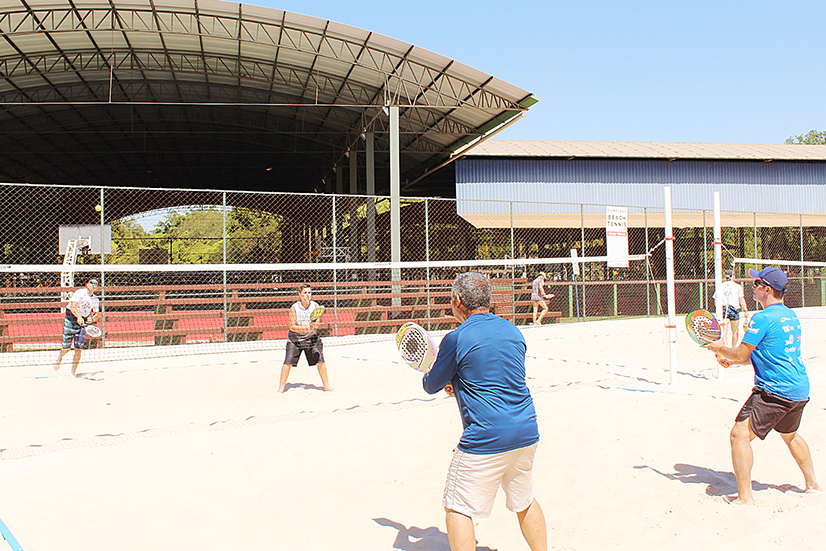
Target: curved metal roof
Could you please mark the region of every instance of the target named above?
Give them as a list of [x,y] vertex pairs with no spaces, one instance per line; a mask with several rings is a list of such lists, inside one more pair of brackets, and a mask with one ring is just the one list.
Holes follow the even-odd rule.
[[363,150],[362,133],[373,130],[376,137],[377,192],[386,188],[389,121],[382,107],[399,104],[402,182],[413,182],[450,159],[467,144],[491,135],[520,116],[539,99],[530,93],[460,63],[402,41],[338,23],[268,8],[210,0],[128,0],[0,0],[0,152],[0,179],[11,181],[310,191],[323,191],[322,179],[330,180],[334,164],[343,164],[346,150]]
[[634,159],[738,160],[755,161],[826,161],[826,145],[747,144],[692,143],[642,142],[605,142],[490,140],[466,152],[467,156],[506,157],[560,157],[568,159],[591,158]]

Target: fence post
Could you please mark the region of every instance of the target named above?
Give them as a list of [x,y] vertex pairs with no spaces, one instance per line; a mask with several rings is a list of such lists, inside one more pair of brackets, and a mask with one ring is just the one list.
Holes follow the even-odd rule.
[[230,338],[228,330],[229,326],[228,319],[227,284],[227,272],[226,268],[227,260],[227,223],[226,210],[227,208],[226,193],[225,190],[222,194],[222,229],[223,265],[222,269],[223,281],[223,317],[225,342],[229,342]]
[[101,263],[100,289],[101,295],[101,301],[100,305],[101,313],[101,327],[102,331],[101,344],[101,348],[105,348],[106,343],[105,308],[105,301],[102,300],[105,293],[105,280],[106,276],[105,269],[105,248],[106,244],[105,235],[105,190],[102,186],[100,189],[100,235],[101,251],[100,255]]
[[430,291],[431,287],[430,268],[429,263],[430,259],[429,250],[430,252],[429,237],[429,220],[428,199],[425,197],[424,205],[425,227],[426,260],[428,262],[426,270],[427,316],[427,322],[428,330],[431,330],[431,300]]
[[800,214],[800,280],[800,306],[806,306],[806,268],[803,264],[803,215]]
[[[515,311],[515,261],[511,267],[511,302],[512,318],[511,320],[514,325],[516,324]],[[511,259],[515,260],[514,224],[513,217],[513,201],[509,201],[510,223],[510,233],[511,255]]]
[[[584,321],[587,316],[586,304],[585,273],[585,265],[583,262],[581,271],[582,289],[582,315]],[[584,204],[581,204],[581,256],[586,257],[585,237],[584,208]]]
[[645,236],[646,264],[646,316],[650,318],[650,277],[651,273],[650,264],[650,257],[649,238],[647,218],[647,206],[644,210]]
[[332,260],[334,264],[333,273],[334,310],[334,335],[339,337],[338,326],[338,315],[337,292],[337,270],[335,266],[337,262],[337,222],[336,203],[337,195],[333,195],[332,200],[332,224],[331,228],[332,238]]

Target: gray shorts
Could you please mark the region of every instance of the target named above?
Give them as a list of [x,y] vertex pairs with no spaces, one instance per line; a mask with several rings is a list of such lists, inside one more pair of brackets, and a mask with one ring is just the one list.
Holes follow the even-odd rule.
[[287,339],[286,352],[284,364],[296,367],[303,351],[307,359],[308,365],[313,366],[324,362],[322,339],[316,335],[311,338],[296,342]]

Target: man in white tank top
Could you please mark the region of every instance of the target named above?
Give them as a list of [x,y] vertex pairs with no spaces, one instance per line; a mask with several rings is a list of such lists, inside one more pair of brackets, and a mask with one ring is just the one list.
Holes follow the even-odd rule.
[[312,290],[310,284],[300,284],[299,289],[299,301],[290,306],[289,315],[289,327],[285,358],[281,373],[278,392],[283,394],[292,367],[296,366],[303,351],[309,366],[316,365],[325,391],[335,390],[329,384],[323,353],[323,345],[321,339],[316,332],[321,323],[321,318],[315,321],[311,321],[311,314],[319,305],[312,300]]

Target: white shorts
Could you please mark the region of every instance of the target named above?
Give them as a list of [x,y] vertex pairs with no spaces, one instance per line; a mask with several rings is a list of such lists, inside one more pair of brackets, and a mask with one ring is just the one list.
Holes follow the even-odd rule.
[[528,508],[534,499],[532,470],[534,457],[538,443],[529,446],[506,452],[494,454],[472,454],[456,449],[449,467],[442,504],[446,508],[471,517],[486,518],[490,516],[498,488],[502,487],[506,496],[506,506],[510,511],[519,512]]

